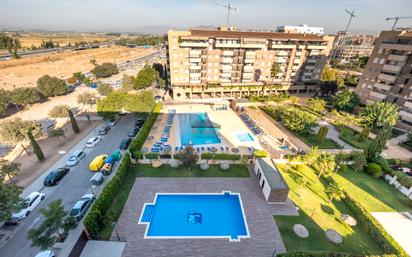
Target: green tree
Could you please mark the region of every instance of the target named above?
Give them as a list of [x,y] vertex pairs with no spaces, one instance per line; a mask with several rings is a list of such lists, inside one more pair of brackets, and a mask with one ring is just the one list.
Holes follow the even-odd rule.
[[30,141],[34,152],[36,156],[39,161],[43,161],[45,159],[44,154],[41,148],[37,142],[35,138],[32,133],[31,129],[29,129],[27,133],[27,136],[29,140]]
[[368,137],[370,132],[370,128],[366,127],[364,128],[363,128],[358,138],[359,143],[360,142],[364,142]]
[[307,180],[300,174],[295,172],[291,172],[290,175],[291,177],[299,187],[299,197],[302,198],[303,190],[303,188],[307,182]]
[[386,124],[380,130],[377,135],[375,139],[371,142],[366,152],[367,155],[366,158],[368,162],[372,162],[379,157],[382,152],[384,149],[387,141],[390,137],[393,126]]
[[396,105],[392,103],[386,102],[376,102],[372,104],[367,106],[366,106],[360,114],[362,118],[361,122],[365,127],[374,128],[382,128],[387,124],[391,126],[395,125],[399,117],[398,113],[398,109]]
[[289,100],[292,105],[294,105],[298,103],[299,102],[299,98],[295,96],[289,96]]
[[19,211],[19,209],[20,195],[22,191],[21,187],[18,186],[14,184],[8,184],[4,183],[4,177],[1,177],[0,188],[0,221],[7,221],[11,219],[13,213]]
[[154,81],[155,81],[159,78],[159,74],[156,70],[151,67],[147,65],[145,65],[145,67],[141,70],[139,72],[136,76],[133,81],[134,89],[139,90],[139,89],[143,89],[152,85]]
[[83,81],[87,78],[86,77],[82,72],[75,72],[74,74],[73,72],[73,77],[75,77],[78,81],[83,82],[85,82]]
[[197,162],[199,158],[199,156],[193,146],[189,145],[190,146],[187,146],[181,151],[180,156],[180,160],[182,161],[183,165],[187,167],[188,171],[190,172],[192,167],[197,164]]
[[48,132],[49,136],[57,139],[61,145],[61,142],[60,137],[64,137],[65,136],[65,132],[64,130],[60,128],[61,129],[54,129]]
[[285,127],[294,132],[305,134],[309,134],[312,132],[312,128],[317,125],[317,117],[314,115],[304,111],[298,109],[294,107],[280,107],[276,109],[276,112]]
[[54,106],[49,112],[48,116],[51,118],[64,118],[68,117],[68,111],[70,108],[70,106],[66,105],[56,105],[58,106]]
[[65,81],[56,77],[52,77],[48,75],[44,75],[38,79],[37,84],[38,91],[44,96],[47,97],[52,97],[66,94],[68,92],[68,88],[65,83]]
[[124,74],[122,80],[122,87],[121,85],[120,91],[124,92],[128,92],[132,90],[133,90],[133,82],[134,78],[133,76],[129,76],[126,74]]
[[329,200],[329,204],[331,204],[334,199],[339,198],[344,196],[342,191],[340,187],[335,183],[329,183],[325,190],[325,191],[328,196]]
[[74,133],[78,134],[80,133],[80,129],[74,116],[72,111],[69,108],[68,112],[69,116],[73,131],[74,131]]
[[314,166],[316,167],[316,168],[319,172],[318,176],[318,180],[320,180],[320,177],[326,172],[328,173],[333,171],[335,169],[336,165],[335,159],[335,155],[326,152],[322,152],[319,156]]
[[103,84],[99,84],[97,88],[98,93],[101,95],[106,96],[112,92],[113,92],[113,87],[111,85],[104,83]]
[[10,96],[10,92],[2,89],[0,89],[0,116],[5,114],[11,101]]
[[77,103],[83,105],[83,109],[88,103],[91,106],[96,103],[96,95],[92,93],[86,92],[83,93],[78,95],[77,99]]
[[7,176],[11,182],[13,182],[12,178],[16,176],[20,171],[21,163],[14,162],[10,162],[10,161],[4,159],[0,159],[0,165],[1,175],[3,176]]
[[345,82],[343,78],[339,76],[336,77],[336,82],[338,87],[340,90],[344,90],[345,88]]
[[21,44],[19,39],[16,37],[13,38],[3,33],[0,33],[0,49],[6,49],[11,53],[13,58],[17,59],[20,58],[18,54],[18,49],[21,48]]
[[314,165],[317,161],[318,160],[321,153],[320,152],[318,148],[319,147],[314,147],[309,151],[310,152],[306,154],[303,159],[306,164],[310,166],[314,166]]
[[358,171],[363,171],[365,166],[367,165],[367,160],[366,162],[365,154],[362,152],[356,151],[351,154],[351,157],[352,165],[351,165],[353,170]]
[[358,95],[354,92],[350,92],[346,90],[335,95],[332,100],[332,103],[337,110],[344,110],[342,111],[352,112],[355,107],[359,105],[360,101],[360,99]]
[[319,145],[323,142],[326,136],[328,131],[328,127],[324,126],[321,126],[319,129],[319,130],[316,137],[316,143]]
[[30,106],[31,104],[36,103],[40,101],[40,97],[39,93],[36,88],[26,87],[20,87],[22,88],[17,88],[13,89],[10,93],[10,97],[11,103],[15,105],[17,109],[18,110],[19,110],[18,106],[21,105],[25,106],[26,105]]
[[336,69],[331,68],[329,65],[325,65],[325,67],[321,76],[321,80],[328,81],[335,81],[337,77],[337,73]]
[[100,65],[96,65],[93,70],[90,71],[98,78],[106,78],[119,73],[119,71],[115,63],[104,63]]
[[322,113],[325,109],[326,103],[323,99],[317,98],[308,98],[306,102],[307,107],[313,111],[318,113]]
[[30,129],[33,135],[37,138],[41,135],[41,126],[38,122],[34,121],[24,121],[20,118],[14,118],[16,119],[11,119],[0,122],[0,142],[14,143],[15,144],[24,141],[28,140],[27,133]]
[[275,62],[273,62],[271,68],[271,77],[274,78],[275,78],[277,74],[281,72],[281,65],[279,63]]
[[66,237],[69,230],[74,228],[76,224],[73,219],[73,217],[69,217],[65,218],[66,213],[60,199],[49,203],[47,209],[41,209],[40,212],[45,218],[38,228],[30,229],[28,232],[28,237],[32,242],[32,247],[38,247],[42,250],[50,249],[54,244],[56,240],[62,240]]

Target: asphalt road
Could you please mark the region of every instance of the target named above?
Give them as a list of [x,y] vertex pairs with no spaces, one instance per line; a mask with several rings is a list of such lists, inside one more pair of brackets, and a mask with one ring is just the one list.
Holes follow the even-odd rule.
[[[81,160],[79,164],[71,168],[69,174],[63,178],[58,185],[51,187],[44,187],[42,183],[44,178],[49,172],[52,169],[64,166],[66,161],[71,153],[77,149],[84,148],[85,144],[88,139],[96,134],[94,130],[80,142],[69,152],[62,156],[62,158],[54,164],[50,170],[45,171],[43,175],[38,178],[34,183],[24,190],[22,197],[34,191],[41,191],[47,194],[44,201],[40,203],[32,213],[17,226],[14,229],[13,235],[0,249],[0,257],[33,257],[41,250],[31,247],[31,241],[27,239],[27,232],[31,227],[36,227],[44,220],[39,212],[40,208],[46,208],[50,202],[61,198],[66,211],[69,211],[78,199],[83,195],[91,192],[91,188],[89,179],[95,174],[89,170],[88,165],[94,157],[100,154],[109,154],[118,149],[121,140],[127,137],[128,129],[133,126],[133,121],[137,118],[132,114],[121,117],[120,121],[117,124],[107,135],[102,137],[102,139],[95,148],[85,148],[86,157]],[[103,124],[103,123],[96,128],[96,132]]]

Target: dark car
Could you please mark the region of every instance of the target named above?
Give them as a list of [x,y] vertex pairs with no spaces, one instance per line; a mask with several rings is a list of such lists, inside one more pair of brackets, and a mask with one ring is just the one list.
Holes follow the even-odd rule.
[[133,127],[135,128],[131,128],[128,132],[128,136],[131,137],[135,137],[139,131],[140,130],[139,127]]
[[139,127],[139,128],[144,124],[145,120],[141,119],[139,119],[135,121],[134,125],[135,127]]
[[80,221],[83,217],[95,199],[94,195],[92,194],[87,194],[83,196],[82,197],[79,201],[78,200],[71,210],[69,215],[74,218],[77,220],[75,221]]
[[68,174],[69,170],[69,168],[65,168],[65,167],[63,168],[59,168],[50,172],[44,180],[44,185],[47,186],[52,186],[58,184],[61,179],[63,179],[64,176]]
[[127,139],[123,139],[121,142],[119,146],[119,148],[123,150],[127,149],[130,144],[132,140],[131,138],[125,138]]
[[108,126],[105,126],[101,128],[98,130],[98,135],[105,135],[112,129]]

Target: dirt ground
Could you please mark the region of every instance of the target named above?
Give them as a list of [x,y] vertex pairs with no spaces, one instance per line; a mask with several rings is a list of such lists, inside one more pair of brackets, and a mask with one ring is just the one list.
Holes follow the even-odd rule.
[[38,162],[36,157],[31,147],[28,148],[29,156],[25,151],[13,161],[22,163],[20,174],[12,180],[20,186],[26,187],[30,184],[42,174],[42,172],[52,166],[61,156],[58,152],[65,152],[69,150],[73,147],[91,131],[94,130],[101,121],[90,121],[92,122],[78,120],[78,124],[81,130],[81,134],[74,134],[71,128],[71,124],[67,123],[63,128],[65,131],[65,137],[60,139],[61,142],[54,138],[47,138],[43,140],[39,140],[38,142],[46,158],[43,162]]
[[16,87],[34,87],[38,78],[46,74],[63,78],[69,77],[75,72],[89,72],[93,67],[89,60],[95,59],[98,65],[104,62],[112,62],[117,63],[131,60],[156,51],[157,50],[151,48],[145,49],[130,48],[118,46],[113,47],[90,49],[79,51],[72,51],[57,53],[52,53],[40,56],[15,60],[11,60],[0,62],[0,88],[10,90]]
[[85,42],[85,37],[90,44],[95,41],[99,41],[99,42],[117,38],[118,37],[111,36],[83,33],[83,36],[79,33],[71,33],[68,35],[65,33],[59,33],[57,34],[22,34],[22,37],[19,38],[22,48],[28,48],[32,46],[38,47],[42,44],[42,40],[47,41],[52,40],[56,45],[57,43],[61,46],[66,46],[69,40],[72,45],[78,42]]

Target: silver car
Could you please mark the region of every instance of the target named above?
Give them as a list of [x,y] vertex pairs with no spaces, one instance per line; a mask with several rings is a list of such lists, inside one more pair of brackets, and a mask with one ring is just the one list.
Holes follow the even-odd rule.
[[83,195],[80,200],[76,202],[69,214],[70,216],[75,218],[77,220],[75,221],[80,221],[83,217],[95,199],[94,195],[92,194],[85,194],[87,195]]
[[66,166],[70,166],[68,167],[74,166],[78,164],[80,160],[86,156],[85,152],[82,150],[76,150],[71,154],[69,158],[66,162]]

